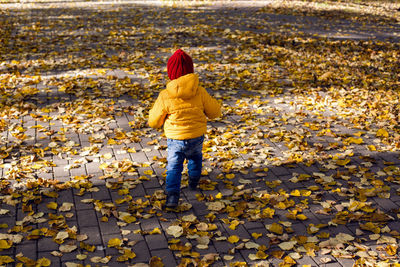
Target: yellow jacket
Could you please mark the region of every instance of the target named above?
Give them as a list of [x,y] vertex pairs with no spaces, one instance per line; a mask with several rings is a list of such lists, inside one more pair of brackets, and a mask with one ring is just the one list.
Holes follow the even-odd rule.
[[221,116],[221,110],[220,105],[217,100],[210,96],[204,88],[199,85],[198,75],[191,73],[173,80],[168,83],[166,89],[161,91],[154,105],[150,111],[148,122],[150,127],[155,128],[160,128],[164,123],[164,131],[167,138],[181,140],[196,138],[206,133],[207,123],[207,117],[213,119]]

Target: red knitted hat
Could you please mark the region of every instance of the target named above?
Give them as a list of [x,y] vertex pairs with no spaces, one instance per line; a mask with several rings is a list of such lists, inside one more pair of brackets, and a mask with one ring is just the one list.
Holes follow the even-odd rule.
[[169,59],[167,64],[167,68],[168,76],[171,80],[173,80],[190,73],[193,73],[194,71],[193,63],[191,57],[182,50],[178,49]]

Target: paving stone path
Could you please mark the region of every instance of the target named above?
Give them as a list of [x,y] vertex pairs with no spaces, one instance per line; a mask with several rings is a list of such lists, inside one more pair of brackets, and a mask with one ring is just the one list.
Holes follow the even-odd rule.
[[[255,220],[244,219],[232,230],[224,220],[233,221],[227,214],[215,212],[215,223],[221,237],[236,235],[243,240],[247,239],[274,250],[278,249],[279,240],[271,236],[265,226],[284,221],[291,221],[286,227],[287,233],[307,234],[310,225],[329,223],[335,216],[335,212],[327,212],[337,204],[350,203],[348,192],[333,192],[332,188],[352,188],[360,184],[359,167],[367,167],[386,178],[398,170],[400,163],[399,152],[374,152],[367,149],[368,145],[380,145],[373,134],[367,131],[363,136],[364,144],[348,144],[350,163],[335,167],[321,160],[310,165],[288,161],[287,141],[275,134],[274,130],[283,132],[293,145],[301,145],[303,141],[295,140],[304,134],[298,125],[316,122],[319,116],[300,107],[305,100],[318,102],[318,96],[295,97],[283,70],[276,67],[274,74],[284,90],[282,94],[261,94],[238,87],[213,91],[212,82],[205,81],[209,91],[223,101],[225,110],[224,118],[209,123],[209,130],[205,145],[204,174],[200,192],[192,192],[187,187],[187,177],[183,182],[180,213],[170,212],[157,208],[163,197],[166,149],[166,142],[160,132],[147,128],[145,110],[165,82],[163,67],[172,49],[181,39],[184,46],[193,46],[198,41],[204,52],[192,55],[204,80],[211,75],[203,65],[203,55],[235,48],[234,38],[225,44],[222,35],[238,30],[246,30],[258,33],[289,30],[307,35],[311,33],[336,39],[385,40],[398,41],[400,30],[399,24],[369,27],[361,23],[338,23],[315,17],[258,13],[258,7],[243,7],[243,3],[234,10],[225,11],[219,6],[194,8],[181,17],[183,11],[174,11],[175,17],[164,19],[155,15],[158,21],[146,21],[160,33],[159,39],[145,40],[148,28],[131,36],[125,41],[121,39],[105,49],[100,45],[115,32],[130,31],[138,21],[135,11],[143,18],[166,7],[145,7],[132,3],[114,2],[110,4],[105,3],[97,10],[69,7],[42,9],[9,9],[12,15],[19,16],[10,32],[12,39],[10,44],[17,52],[22,36],[38,38],[42,43],[32,44],[32,53],[21,52],[27,59],[37,63],[23,69],[22,74],[34,74],[37,69],[52,65],[57,67],[41,74],[41,81],[32,84],[38,92],[24,103],[38,107],[36,112],[20,113],[18,117],[6,117],[11,130],[2,132],[2,143],[9,145],[20,142],[16,134],[19,125],[28,130],[23,133],[30,137],[22,143],[26,150],[10,151],[11,156],[4,159],[0,171],[3,178],[9,179],[15,188],[28,186],[10,179],[13,169],[22,168],[21,157],[29,161],[35,148],[42,156],[33,177],[75,183],[75,188],[57,191],[58,197],[50,195],[33,203],[33,214],[52,213],[51,203],[56,202],[59,208],[65,203],[73,203],[72,208],[63,213],[69,229],[76,227],[77,233],[87,235],[85,242],[96,247],[86,259],[78,260],[79,255],[86,253],[82,247],[55,257],[54,252],[61,248],[51,236],[41,232],[38,239],[31,233],[32,229],[50,229],[60,223],[57,218],[42,220],[40,216],[27,217],[29,212],[23,204],[7,205],[7,195],[3,193],[1,208],[9,211],[0,217],[0,224],[8,224],[0,233],[7,234],[12,227],[22,225],[34,227],[21,231],[25,236],[30,233],[30,237],[8,249],[0,250],[0,255],[7,255],[16,260],[20,253],[33,260],[44,258],[51,259],[51,266],[63,266],[67,263],[89,264],[95,266],[90,258],[112,256],[107,263],[96,263],[101,266],[126,266],[138,263],[148,263],[153,256],[160,257],[165,266],[176,266],[182,261],[178,251],[170,250],[172,236],[167,234],[167,228],[183,216],[194,214],[200,222],[204,222],[210,213],[207,203],[218,195],[239,197],[249,194],[243,191],[241,196],[232,186],[254,193],[303,190],[308,192],[322,172],[320,179],[329,179],[340,171],[343,175],[338,185],[331,187],[328,181],[317,200],[332,204],[325,211],[311,201],[306,206],[303,198],[298,198],[294,206],[304,206],[303,213],[308,220],[287,220],[287,209],[276,209],[274,217]],[[250,265],[261,261],[248,258],[257,250],[242,249],[222,238],[210,242],[205,250],[196,248],[198,240],[181,236],[180,241],[192,243],[194,250],[202,256],[215,252],[219,257],[212,266],[226,266],[235,262],[246,262]],[[373,207],[394,218],[385,224],[392,230],[400,229],[399,215],[400,205],[399,184],[393,183],[388,190],[368,199]],[[351,266],[356,260],[326,255],[316,252],[315,256],[305,256],[296,260],[298,265],[323,266]],[[312,135],[304,137],[308,144],[320,144],[324,148],[334,143],[337,137],[318,136],[314,133],[323,129],[327,118],[337,115],[336,109],[322,111],[323,123],[315,125]],[[121,252],[107,244],[115,238],[129,242],[136,256],[125,263],[116,261]],[[360,225],[356,219],[348,223],[326,228],[331,236],[343,233],[362,239],[358,232]],[[360,132],[339,119],[329,122],[331,129],[345,138]],[[197,25],[199,36],[184,30],[187,25],[192,26],[191,17],[215,18]],[[105,52],[109,57],[122,58],[120,68],[115,62],[108,66],[95,57]],[[234,159],[233,178],[226,178],[228,163],[218,161],[218,157],[229,158],[229,152]],[[215,24],[215,36],[201,37],[201,27],[208,27]],[[124,65],[123,58],[135,54],[139,68]],[[135,215],[137,221],[128,223],[118,219],[122,211]],[[71,55],[56,54],[47,62],[41,61],[42,52],[50,53],[53,50]],[[116,95],[117,84],[128,87],[133,94]],[[270,256],[265,261],[276,267],[283,259]],[[163,36],[174,21],[181,30]],[[92,62],[75,60],[86,53],[92,53]],[[108,35],[95,27],[99,19],[107,22],[101,25]],[[152,64],[161,70],[149,74],[146,68]],[[326,154],[347,154],[334,147]],[[147,44],[154,53],[139,54]],[[72,79],[68,83],[68,76],[82,75],[79,83]],[[43,30],[34,34],[34,26],[48,25]],[[3,75],[10,69],[9,62],[1,66]],[[262,121],[256,128],[245,121]],[[274,118],[284,118],[288,121],[278,125]],[[222,58],[221,65],[228,64],[230,58]],[[87,189],[80,181],[92,182]],[[360,156],[369,157],[368,165]],[[240,142],[249,149],[243,152]],[[253,233],[263,234],[256,240]],[[236,107],[241,113],[236,112],[228,107]],[[1,5],[3,11],[12,6]],[[7,20],[4,14],[0,13],[1,20]],[[377,244],[363,244],[377,248]],[[87,109],[93,109],[93,118]],[[330,99],[321,93],[320,98]],[[137,97],[150,94],[148,98]],[[151,233],[160,228],[160,233]],[[29,170],[24,174],[30,178]],[[32,160],[26,164],[32,167]],[[71,26],[75,31],[67,31]]]

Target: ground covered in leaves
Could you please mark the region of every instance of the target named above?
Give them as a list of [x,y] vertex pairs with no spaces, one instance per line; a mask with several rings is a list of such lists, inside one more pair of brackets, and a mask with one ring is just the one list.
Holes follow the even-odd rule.
[[[345,3],[308,1],[281,1],[229,4],[200,1],[184,7],[170,0],[154,5],[136,5],[124,3],[65,2],[18,4],[0,1],[0,133],[0,265],[11,266],[266,266],[352,266],[399,266],[400,212],[400,66],[399,61],[400,5],[393,2],[349,1]],[[180,205],[175,212],[163,209],[166,156],[166,142],[162,132],[149,129],[146,123],[148,112],[158,93],[166,85],[166,60],[178,48],[182,48],[192,56],[203,86],[223,104],[223,117],[210,123],[204,145],[204,170],[199,192],[189,192],[185,174]]]

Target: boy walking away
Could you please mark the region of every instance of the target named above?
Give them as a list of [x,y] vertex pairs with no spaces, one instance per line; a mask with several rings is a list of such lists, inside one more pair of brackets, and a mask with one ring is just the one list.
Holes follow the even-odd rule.
[[179,48],[169,59],[167,65],[167,69],[168,75],[171,81],[167,84],[166,89],[161,91],[154,105],[150,111],[148,123],[151,128],[161,128],[164,124],[164,131],[167,138],[168,151],[167,164],[166,190],[167,196],[166,207],[175,209],[178,205],[180,194],[181,180],[184,160],[188,159],[189,188],[196,191],[200,178],[202,166],[202,149],[204,137],[207,127],[207,118],[212,119],[221,116],[221,109],[217,100],[210,96],[204,88],[199,85],[199,80],[198,75],[194,73],[193,63],[191,57]]

